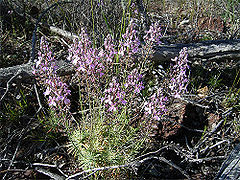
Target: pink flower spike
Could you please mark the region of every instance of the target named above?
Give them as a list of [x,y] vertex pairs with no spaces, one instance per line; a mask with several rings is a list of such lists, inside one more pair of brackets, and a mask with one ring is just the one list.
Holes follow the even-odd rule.
[[41,60],[38,60],[36,63],[36,68],[38,68],[41,63]]
[[44,93],[45,96],[49,95],[51,92],[51,90],[48,86],[46,90]]
[[177,94],[173,96],[176,98],[180,98],[180,96],[181,95]]
[[124,106],[127,102],[125,100],[122,100],[121,102]]
[[77,65],[78,61],[78,58],[75,58],[72,62],[73,65]]
[[58,96],[56,99],[56,101],[61,101],[65,98],[62,96]]
[[111,107],[107,110],[115,112],[117,109],[115,106],[115,104],[111,104]]
[[67,106],[68,105],[70,104],[70,100],[66,98],[65,97],[64,102]]
[[78,68],[77,71],[83,71],[83,72],[87,70],[83,67],[82,63]]
[[113,97],[109,95],[108,96],[108,97],[105,101],[106,104],[112,105],[113,104],[112,101]]
[[49,102],[48,100],[49,106],[56,106],[55,98],[52,98],[50,95],[49,98]]

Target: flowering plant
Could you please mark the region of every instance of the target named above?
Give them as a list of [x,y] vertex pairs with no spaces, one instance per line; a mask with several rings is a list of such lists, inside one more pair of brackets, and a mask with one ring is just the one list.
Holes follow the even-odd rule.
[[[143,69],[149,68],[151,63],[150,57],[154,51],[153,46],[160,43],[161,31],[159,24],[154,23],[143,38],[145,43],[141,45],[138,31],[136,30],[137,24],[133,21],[131,21],[125,32],[118,41],[113,39],[111,35],[106,36],[103,45],[99,47],[92,43],[91,39],[83,28],[78,38],[74,40],[69,50],[69,54],[67,59],[71,62],[77,78],[76,84],[79,88],[79,97],[78,101],[81,106],[76,108],[81,111],[79,126],[76,130],[69,132],[69,138],[71,141],[70,151],[77,155],[84,168],[89,168],[104,165],[109,165],[119,159],[130,160],[128,147],[131,143],[131,153],[134,153],[141,148],[141,144],[145,142],[146,133],[140,134],[139,128],[132,128],[130,121],[134,115],[139,114],[143,109],[146,118],[145,122],[150,124],[152,120],[155,121],[160,121],[167,112],[167,107],[170,98],[168,94],[177,98],[186,92],[186,88],[188,83],[187,71],[189,68],[187,64],[187,54],[186,49],[183,49],[178,57],[172,60],[177,63],[171,66],[169,77],[170,81],[164,81],[156,87],[156,91],[147,96],[143,97],[143,90],[147,91],[145,78],[147,75]],[[36,77],[45,88],[44,95],[48,100],[49,107],[56,112],[56,114],[64,123],[71,114],[70,111],[70,101],[68,97],[71,92],[68,87],[57,74],[58,67],[45,39],[41,38],[40,50],[38,56],[33,72]],[[137,144],[135,141],[139,136],[142,137]],[[61,123],[68,130],[67,124]],[[102,165],[102,159],[106,159]]]
[[176,98],[178,98],[183,94],[187,92],[188,81],[189,77],[188,73],[189,69],[187,56],[188,56],[187,52],[187,48],[184,48],[180,51],[179,56],[180,57],[175,57],[175,58],[171,60],[176,64],[171,66],[169,76],[170,74],[170,81],[168,85],[168,86],[170,90],[170,94],[174,96]]
[[67,84],[63,82],[59,76],[57,76],[57,72],[58,66],[57,68],[56,63],[48,44],[44,37],[42,37],[40,43],[40,50],[38,53],[38,59],[36,62],[35,67],[33,67],[33,73],[38,81],[39,81],[41,85],[43,85],[45,89],[44,96],[46,96],[48,100],[49,107],[56,112],[60,120],[64,122],[69,114],[70,105],[70,101],[68,97],[71,93],[71,92],[68,88]]

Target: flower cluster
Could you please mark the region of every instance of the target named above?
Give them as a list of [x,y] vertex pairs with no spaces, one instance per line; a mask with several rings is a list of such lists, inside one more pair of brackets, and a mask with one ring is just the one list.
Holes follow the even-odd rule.
[[128,89],[129,92],[133,92],[137,94],[139,94],[142,89],[144,89],[143,83],[142,80],[143,76],[140,74],[139,74],[137,69],[136,68],[132,70],[130,74],[129,76],[128,74],[127,81],[124,85],[126,89]]
[[[96,67],[97,68],[97,72],[101,73],[102,69],[102,64],[97,60],[99,59],[97,51],[92,47],[92,43],[84,29],[83,28],[80,35],[80,39],[79,42],[76,38],[73,44],[69,50],[69,53],[68,60],[70,60],[78,73],[85,73],[89,75],[96,71]],[[93,82],[96,80],[94,78],[90,80]]]
[[158,88],[157,92],[156,92],[151,96],[150,97],[148,102],[145,102],[144,106],[145,108],[145,114],[151,117],[155,120],[160,120],[162,117],[167,111],[166,106],[166,102],[167,104],[168,98],[166,97],[164,97],[163,90],[162,88]]
[[104,49],[100,49],[99,56],[107,61],[107,62],[112,63],[116,54],[117,54],[117,51],[115,50],[115,46],[112,38],[110,34],[108,35],[107,36],[104,41]]
[[108,111],[117,111],[119,104],[123,104],[124,105],[126,104],[125,97],[126,93],[121,89],[120,85],[117,81],[117,78],[115,77],[114,76],[111,83],[109,83],[109,88],[104,91],[105,97],[106,98],[103,98],[105,106],[108,108]]
[[[132,94],[138,94],[143,89],[142,76],[138,74],[137,69],[133,68],[134,64],[133,60],[134,56],[137,52],[140,44],[135,27],[135,25],[132,20],[127,29],[125,34],[122,35],[122,38],[119,43],[119,51],[117,51],[118,46],[115,45],[115,41],[112,39],[111,35],[106,36],[103,46],[98,48],[93,46],[90,39],[85,31],[82,29],[79,40],[76,39],[69,50],[68,60],[70,60],[75,68],[77,75],[79,78],[81,86],[89,87],[84,90],[88,91],[88,95],[99,97],[99,94],[103,94],[102,100],[109,111],[116,111],[122,108],[119,106],[127,104],[126,98],[131,96],[132,98],[137,96]],[[118,63],[116,63],[115,59],[117,56],[118,53]]]
[[187,92],[188,78],[187,72],[189,69],[187,57],[187,49],[183,48],[180,52],[178,57],[175,57],[175,58],[171,60],[177,64],[171,66],[169,74],[169,80],[165,81],[162,85],[162,86],[157,89],[157,92],[154,93],[145,104],[145,114],[150,116],[154,118],[152,119],[159,120],[160,120],[163,115],[167,113],[166,105],[168,102],[168,98],[164,96],[163,92],[163,88],[169,89],[169,94],[175,98],[178,98],[183,94]]
[[49,48],[48,42],[46,41],[44,37],[42,37],[40,43],[40,50],[38,53],[38,59],[35,64],[35,66],[33,69],[33,73],[38,81],[45,87],[45,91],[44,94],[48,99],[48,103],[51,108],[57,112],[59,116],[64,117],[65,117],[69,110],[70,106],[70,101],[68,98],[68,94],[69,96],[71,91],[68,88],[67,84],[63,82],[62,81],[58,75],[57,77],[57,68],[54,57],[50,49]]
[[134,98],[139,94],[140,94],[140,91],[144,88],[142,80],[142,75],[138,73],[137,69],[133,69],[131,73],[127,76],[126,81],[125,83],[124,83],[115,77],[114,76],[112,80],[110,84],[109,82],[109,87],[104,92],[104,98],[102,98],[102,102],[103,101],[106,108],[111,112],[115,111],[120,110],[126,105],[131,106],[131,102],[132,103]]
[[122,36],[122,41],[119,43],[120,49],[118,53],[122,56],[124,56],[124,58],[131,57],[139,51],[140,41],[138,37],[138,31],[136,29],[137,25],[136,24],[132,19],[126,31]]
[[97,88],[101,86],[101,82],[100,81],[102,77],[105,73],[106,68],[104,67],[108,67],[108,70],[111,70],[113,65],[113,60],[116,53],[114,46],[113,41],[110,35],[106,37],[103,48],[97,48],[93,46],[91,41],[86,32],[83,28],[79,36],[79,40],[75,38],[74,42],[69,50],[69,53],[68,60],[70,60],[75,68],[77,74],[80,78],[82,82],[83,83],[87,83],[92,85],[92,87]]
[[175,58],[171,60],[176,63],[175,64],[174,66],[173,64],[170,70],[170,81],[168,85],[168,86],[170,90],[170,94],[174,96],[176,98],[178,98],[183,94],[187,92],[188,78],[188,74],[187,74],[189,69],[187,57],[188,56],[187,52],[187,48],[184,48],[180,51],[179,56],[180,57],[175,57]]
[[161,43],[160,38],[162,37],[161,30],[162,32],[160,25],[159,26],[158,22],[156,22],[150,26],[149,30],[145,32],[145,36],[143,37],[146,44],[146,45],[151,47],[155,42],[156,45],[160,45]]

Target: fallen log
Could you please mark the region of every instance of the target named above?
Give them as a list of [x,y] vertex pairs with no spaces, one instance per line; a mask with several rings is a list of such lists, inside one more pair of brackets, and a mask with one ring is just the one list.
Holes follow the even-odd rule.
[[183,47],[187,47],[188,55],[188,59],[192,62],[201,60],[202,61],[217,61],[228,60],[226,59],[238,61],[240,60],[240,39],[235,39],[237,40],[224,40],[204,41],[199,43],[181,44],[162,45],[157,47],[153,59],[156,63],[160,63],[163,61],[169,61],[173,58],[177,56],[180,51]]
[[223,180],[230,179],[240,179],[240,144],[238,144],[232,151],[229,155],[228,157],[223,163],[215,179]]
[[[13,76],[17,74],[21,75],[21,79],[34,77],[32,73],[34,64],[33,62],[28,62],[28,63],[20,65],[18,65],[6,68],[0,68],[0,82],[6,80],[10,79]],[[59,68],[58,71],[59,75],[61,75],[70,74],[72,71],[71,64],[69,61],[65,60],[60,60],[56,62],[56,64]]]
[[[162,45],[156,48],[154,53],[152,59],[156,64],[160,64],[160,63],[165,61],[169,61],[173,58],[179,55],[180,50],[184,47],[188,47],[188,61],[192,62],[200,60],[203,61],[217,61],[217,62],[229,59],[230,60],[234,60],[240,64],[240,39],[235,40],[224,40],[206,41],[198,43],[182,44]],[[28,74],[28,76],[33,77],[32,72],[33,62],[30,61],[29,63],[15,66],[6,68],[0,68],[0,81],[10,79],[14,75],[18,73],[25,72],[24,74]],[[60,75],[63,74],[68,74],[72,72],[72,70],[70,62],[66,60],[60,60],[56,62],[60,69],[59,71]]]

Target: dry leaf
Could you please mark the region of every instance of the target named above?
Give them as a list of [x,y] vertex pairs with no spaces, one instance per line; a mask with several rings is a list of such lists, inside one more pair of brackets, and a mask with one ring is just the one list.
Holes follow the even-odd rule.
[[207,86],[204,87],[197,90],[198,96],[201,98],[205,98],[208,94],[209,90]]

